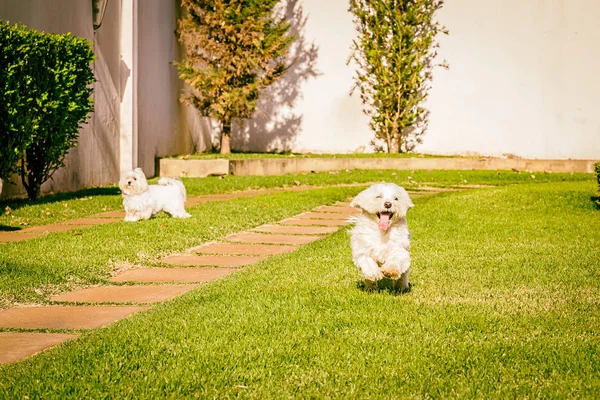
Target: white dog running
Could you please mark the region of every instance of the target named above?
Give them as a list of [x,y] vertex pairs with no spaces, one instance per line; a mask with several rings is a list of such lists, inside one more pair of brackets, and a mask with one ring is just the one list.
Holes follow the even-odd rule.
[[144,219],[148,219],[153,215],[161,211],[164,211],[177,218],[189,218],[191,215],[185,211],[184,204],[186,200],[186,190],[182,182],[178,179],[164,177],[160,178],[157,185],[148,185],[146,178],[140,167],[122,174],[118,187],[122,190],[123,204],[126,214],[125,221],[132,222]]
[[359,207],[362,211],[361,215],[352,219],[356,225],[351,231],[351,243],[353,262],[362,272],[367,288],[375,288],[377,284],[384,276],[394,280],[400,280],[400,289],[405,290],[409,288],[409,283],[408,279],[410,263],[410,234],[406,220],[407,211],[414,206],[406,190],[397,184],[375,184],[358,194],[351,203],[351,207]]

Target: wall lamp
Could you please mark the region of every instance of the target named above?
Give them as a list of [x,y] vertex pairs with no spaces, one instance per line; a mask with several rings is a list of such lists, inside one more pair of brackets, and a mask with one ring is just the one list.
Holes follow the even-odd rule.
[[108,0],[92,0],[93,23],[94,30],[97,30],[101,26],[105,13],[108,2]]

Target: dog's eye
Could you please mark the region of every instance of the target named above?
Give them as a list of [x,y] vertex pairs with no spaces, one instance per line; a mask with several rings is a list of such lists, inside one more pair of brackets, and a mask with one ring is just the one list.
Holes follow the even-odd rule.
[[136,177],[133,177],[133,180],[137,180]]
[[382,198],[382,195],[379,195],[375,198],[380,199]]
[[399,201],[398,200],[397,196],[396,198],[394,198],[395,201]]

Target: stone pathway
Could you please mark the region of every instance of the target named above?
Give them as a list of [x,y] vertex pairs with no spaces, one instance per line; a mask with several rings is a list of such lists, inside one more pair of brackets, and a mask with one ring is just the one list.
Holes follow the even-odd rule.
[[[94,226],[121,221],[125,218],[125,211],[112,211],[85,217],[64,221],[53,224],[36,226],[14,231],[0,232],[0,243],[7,242],[14,242],[26,240],[47,235],[48,233],[60,232],[78,229],[82,229]],[[186,207],[190,207],[207,202],[216,201],[226,201],[241,197],[253,197],[258,195],[271,193],[273,191],[265,190],[258,190],[256,191],[249,191],[240,193],[220,194],[189,198],[186,202]]]
[[[316,241],[348,224],[347,218],[360,212],[345,202],[329,206],[319,206],[312,210],[273,224],[266,224],[247,231],[230,235],[217,242],[205,243],[189,249],[183,254],[175,254],[159,259],[157,265],[166,264],[172,267],[157,266],[130,269],[118,272],[111,280],[115,285],[91,287],[53,296],[49,300],[51,305],[39,306],[27,306],[0,311],[0,329],[12,331],[0,332],[0,364],[17,361],[41,351],[77,337],[80,330],[96,329],[140,311],[150,308],[153,303],[164,301],[197,288],[202,284],[228,275],[244,267],[261,261],[271,256],[291,252],[303,245]],[[34,227],[16,233],[8,232],[0,240],[10,241],[17,235],[24,235],[19,240],[68,229],[74,229],[117,221],[123,219],[123,212],[116,211],[51,225]],[[241,196],[248,197],[271,191],[256,191],[244,194],[239,193],[199,197],[190,199],[188,205],[194,205],[209,201],[230,200]],[[55,329],[62,332],[38,332]],[[423,193],[415,192],[410,195],[415,196]]]
[[[79,229],[121,221],[125,218],[125,211],[111,211],[86,217],[63,221],[53,224],[43,225],[12,231],[0,232],[0,244],[6,242],[16,242],[44,236],[50,233],[60,232]],[[291,188],[279,188],[256,190],[250,190],[242,192],[208,195],[189,198],[186,202],[186,207],[191,207],[208,202],[232,200],[243,197],[253,197],[261,195],[301,189],[289,187]],[[301,190],[308,190],[304,186]]]
[[[51,305],[39,306],[28,306],[0,311],[0,328],[19,331],[0,332],[0,364],[17,361],[64,342],[78,337],[79,330],[96,329],[140,311],[150,308],[153,303],[167,300],[197,288],[202,284],[226,276],[244,267],[261,261],[271,256],[290,252],[305,244],[316,241],[346,225],[348,217],[357,213],[356,209],[348,207],[348,203],[339,203],[333,206],[322,206],[275,224],[262,225],[251,230],[226,236],[221,241],[206,243],[189,249],[183,254],[174,254],[156,261],[160,264],[167,264],[173,267],[148,267],[131,269],[118,272],[111,280],[115,285],[90,287],[50,297]],[[46,233],[120,220],[123,217],[113,212],[58,224],[32,228],[18,235],[42,235]],[[241,196],[218,195],[192,199],[192,203],[236,198]],[[35,331],[35,330],[61,330],[60,333]]]
[[[13,231],[0,232],[0,244],[10,242],[16,242],[44,236],[51,233],[88,228],[93,226],[122,221],[125,215],[125,211],[110,211],[82,218],[73,219],[52,224],[36,226]],[[232,193],[208,195],[196,197],[188,198],[186,202],[186,207],[191,207],[208,202],[217,201],[228,201],[243,197],[245,198],[288,191],[303,191],[318,188],[309,186],[297,186],[293,187],[253,190]],[[322,206],[315,209],[316,212],[341,213],[346,213],[350,207],[338,207]],[[333,231],[328,231],[324,229],[315,229],[315,234],[330,233],[336,230],[338,225],[335,223],[324,221],[318,225],[327,226],[334,226]],[[443,190],[456,190],[452,189],[435,188],[423,186],[419,192],[411,192],[415,195],[422,194],[428,192],[437,192]],[[261,232],[276,233],[279,228],[275,227],[273,228],[265,226]],[[286,225],[307,226],[314,226],[306,222],[299,222],[295,224],[288,224]],[[365,186],[369,183],[361,183],[352,185],[341,185],[344,186]],[[321,219],[340,219],[333,216],[326,216]],[[302,229],[296,229],[297,234],[304,234]],[[301,218],[311,218],[308,215]]]

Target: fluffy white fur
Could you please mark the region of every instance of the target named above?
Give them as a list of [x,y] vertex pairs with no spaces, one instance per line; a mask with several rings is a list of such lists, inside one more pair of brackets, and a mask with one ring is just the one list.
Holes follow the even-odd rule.
[[122,191],[123,205],[126,212],[125,221],[132,222],[144,219],[148,219],[153,215],[161,211],[164,211],[177,218],[189,218],[191,215],[185,211],[184,204],[186,200],[186,190],[182,182],[178,179],[168,178],[164,177],[160,178],[157,185],[148,185],[146,178],[143,172],[139,167],[123,174],[118,185]]
[[410,242],[410,234],[406,219],[407,211],[414,206],[406,190],[395,184],[382,184],[375,184],[358,194],[349,205],[362,209],[361,215],[352,219],[356,224],[351,231],[351,243],[353,262],[361,271],[365,280],[366,287],[371,288],[376,287],[378,281],[385,277],[399,282],[401,291],[409,288],[408,278],[411,259],[409,254]]

